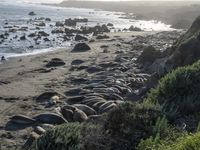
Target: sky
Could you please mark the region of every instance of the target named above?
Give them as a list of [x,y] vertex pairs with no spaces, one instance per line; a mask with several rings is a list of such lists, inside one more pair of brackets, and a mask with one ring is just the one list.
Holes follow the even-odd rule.
[[[3,1],[9,2],[7,1],[12,2],[17,2],[15,1],[25,2],[33,2],[36,3],[34,2],[39,3],[59,3],[63,1],[64,0],[33,0],[35,1],[31,0],[0,0],[0,2]],[[166,0],[142,0],[145,1],[168,1]],[[98,0],[101,1],[121,1],[119,0]],[[129,0],[132,1],[141,1],[139,0]],[[193,0],[183,0],[186,1],[195,1]],[[196,1],[200,1],[200,0],[194,0]],[[120,0],[123,1],[127,1],[125,0]],[[171,0],[169,1],[173,1],[175,0]]]

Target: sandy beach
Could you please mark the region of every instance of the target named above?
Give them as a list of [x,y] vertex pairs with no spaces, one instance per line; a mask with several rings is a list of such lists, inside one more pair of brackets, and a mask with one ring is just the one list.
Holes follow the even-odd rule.
[[[90,78],[96,74],[87,73],[84,69],[79,71],[70,71],[72,60],[84,60],[84,66],[90,66],[94,64],[98,65],[99,64],[109,62],[114,62],[116,57],[120,55],[123,57],[124,54],[129,54],[134,55],[137,57],[140,53],[140,51],[132,51],[132,44],[134,44],[134,39],[137,37],[145,37],[158,33],[156,32],[125,32],[123,33],[108,33],[109,39],[97,40],[89,43],[91,50],[87,52],[75,53],[71,53],[71,49],[65,49],[65,48],[52,52],[29,56],[11,58],[7,61],[0,65],[0,99],[1,103],[0,108],[0,141],[3,141],[2,148],[5,149],[9,147],[12,148],[16,146],[23,145],[29,134],[31,130],[31,127],[19,129],[11,129],[6,125],[10,117],[17,114],[21,114],[29,116],[33,116],[40,113],[45,112],[54,112],[54,108],[45,108],[44,105],[39,104],[35,101],[36,97],[43,93],[48,91],[52,91],[64,94],[65,91],[76,88],[82,86],[79,84],[71,84],[70,79],[75,78]],[[45,66],[49,61],[54,58],[60,58],[65,62],[65,66],[46,68]]]

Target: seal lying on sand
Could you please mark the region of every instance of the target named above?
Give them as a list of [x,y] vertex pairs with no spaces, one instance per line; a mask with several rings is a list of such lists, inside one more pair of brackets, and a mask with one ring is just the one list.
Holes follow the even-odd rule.
[[40,123],[55,124],[61,124],[69,122],[66,120],[66,119],[59,115],[54,113],[44,113],[40,114],[34,117],[35,120]]
[[21,115],[16,115],[10,118],[10,119],[12,123],[20,124],[24,125],[28,125],[36,123],[36,120],[31,118],[27,116]]
[[76,122],[83,122],[87,120],[88,118],[86,114],[81,110],[80,109],[76,109],[73,116],[73,120]]
[[86,105],[82,104],[75,104],[72,106],[74,106],[83,111],[86,115],[90,116],[91,115],[96,115],[96,111],[92,108]]

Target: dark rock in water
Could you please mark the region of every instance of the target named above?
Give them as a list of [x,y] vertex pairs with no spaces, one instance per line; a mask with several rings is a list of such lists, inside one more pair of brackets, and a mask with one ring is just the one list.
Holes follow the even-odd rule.
[[128,29],[131,31],[141,31],[143,30],[137,27],[132,26]]
[[0,38],[4,39],[5,37],[3,33],[2,35],[1,33]]
[[89,40],[85,37],[77,34],[75,37],[75,41],[81,41],[81,40],[85,41]]
[[79,19],[80,18],[75,18],[74,21],[79,22],[86,22],[84,23],[88,22],[88,19],[87,18],[83,18]]
[[47,38],[42,39],[47,42],[49,41],[51,41]]
[[40,123],[55,124],[61,124],[69,122],[61,116],[57,114],[53,113],[42,113],[44,114],[40,114],[34,117],[35,120]]
[[46,64],[46,66],[47,68],[52,67],[64,66],[65,64],[65,63],[62,59],[56,58],[54,58]]
[[35,37],[36,35],[36,33],[31,33],[27,36],[30,37]]
[[36,121],[36,120],[23,115],[16,115],[10,118],[10,119],[12,123],[14,123],[24,125],[34,124]]
[[113,27],[114,25],[112,23],[108,23],[107,26]]
[[109,39],[110,37],[106,35],[100,35],[95,38],[97,39]]
[[36,13],[32,11],[31,12],[30,11],[28,15],[32,16],[36,15]]
[[47,25],[43,22],[42,22],[38,24],[36,25],[38,26],[45,26]]
[[42,102],[49,101],[51,97],[52,99],[53,96],[60,95],[56,92],[47,92],[43,93],[36,98],[37,103],[38,102]]
[[63,29],[55,29],[50,32],[53,34],[57,34],[62,33],[60,34],[64,33]]
[[65,28],[64,32],[69,36],[69,35],[74,36],[74,35],[72,34],[77,33],[81,30],[75,29],[73,29]]
[[73,52],[85,52],[90,50],[92,48],[88,47],[90,46],[85,43],[79,43],[77,44],[76,44],[72,51]]
[[89,41],[90,43],[95,42],[95,41],[96,40],[92,39]]
[[66,19],[64,24],[67,26],[76,26],[77,22],[78,21],[73,20],[70,18],[68,19]]
[[20,40],[26,40],[26,35],[24,35],[20,37]]
[[102,25],[102,26],[88,27],[83,27],[82,25],[80,33],[83,34],[95,33],[94,34],[94,35],[101,34],[105,32],[108,33],[106,32],[110,32],[110,31],[106,25]]
[[51,21],[51,19],[50,18],[46,18],[45,21]]
[[75,59],[77,60],[73,60],[71,63],[71,65],[79,65],[83,63],[84,63],[84,61],[79,59]]
[[153,46],[149,46],[145,48],[140,56],[138,57],[137,62],[145,64],[146,63],[154,63],[152,62],[159,58],[161,58],[161,52],[156,50]]
[[38,34],[40,36],[49,36],[49,34],[43,31],[39,31]]
[[55,26],[58,27],[63,27],[65,25],[63,23],[58,21],[59,22],[56,22]]

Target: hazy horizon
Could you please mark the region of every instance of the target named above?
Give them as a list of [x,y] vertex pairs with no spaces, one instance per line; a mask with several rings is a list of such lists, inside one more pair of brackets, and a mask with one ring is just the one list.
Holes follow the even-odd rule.
[[[68,1],[66,0],[35,0],[34,2],[31,0],[0,0],[0,2],[24,2],[39,3],[59,3],[63,1]],[[140,0],[73,0],[76,1],[135,1],[140,2]],[[141,2],[145,1],[149,2],[153,1],[151,2],[155,1],[154,2],[158,1],[162,2],[163,1],[169,1],[174,2],[174,0],[142,0]],[[178,1],[193,2],[200,2],[200,0],[176,0]]]

